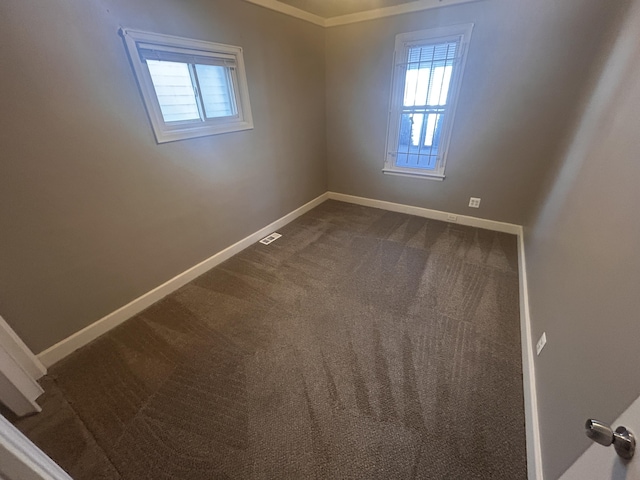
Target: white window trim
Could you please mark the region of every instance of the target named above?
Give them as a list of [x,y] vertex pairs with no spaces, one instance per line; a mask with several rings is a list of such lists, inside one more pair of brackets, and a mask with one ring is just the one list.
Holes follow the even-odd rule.
[[[205,41],[122,28],[120,32],[125,41],[129,56],[157,142],[162,143],[192,138],[253,129],[253,120],[251,110],[242,47],[227,45]],[[138,49],[138,44],[151,44],[161,49],[170,49],[187,50],[192,53],[211,56],[219,55],[224,56],[232,55],[235,59],[236,65],[234,79],[235,99],[238,115],[228,119],[211,119],[205,122],[173,122],[169,124],[164,120],[148,68],[141,59]]]
[[[388,114],[387,137],[385,148],[385,158],[383,170],[385,174],[423,178],[442,181],[445,177],[445,169],[458,101],[465,68],[468,48],[474,24],[469,23],[400,34],[396,36],[393,64],[391,91]],[[428,170],[396,166],[395,162],[399,132],[399,125],[404,92],[404,85],[406,74],[405,62],[409,46],[437,42],[445,42],[452,40],[460,40],[460,48],[456,67],[453,72],[449,91],[449,95],[452,100],[447,107],[447,114],[442,127],[440,151],[435,170]]]

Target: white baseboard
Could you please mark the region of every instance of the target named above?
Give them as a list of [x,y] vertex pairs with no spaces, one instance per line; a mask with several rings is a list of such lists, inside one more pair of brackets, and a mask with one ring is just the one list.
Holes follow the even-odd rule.
[[38,359],[47,367],[49,367],[78,349],[132,317],[199,276],[233,256],[267,235],[284,226],[328,199],[328,193],[327,192],[270,224],[178,275],[152,290],[52,346],[37,355]]
[[[333,192],[328,192],[328,198],[336,200],[396,212],[409,214],[417,216],[475,227],[496,231],[518,235],[522,229],[519,225],[456,214],[419,207],[372,199]],[[451,215],[455,215],[456,219],[455,221],[449,219]]]
[[531,328],[528,292],[524,238],[523,228],[519,226],[518,241],[518,254],[519,276],[520,319],[524,397],[526,432],[528,480],[543,480],[542,460],[539,427],[535,373],[533,342]]

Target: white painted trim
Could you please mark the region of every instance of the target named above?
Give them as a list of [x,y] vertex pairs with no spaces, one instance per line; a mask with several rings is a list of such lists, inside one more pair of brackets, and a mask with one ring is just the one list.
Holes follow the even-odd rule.
[[[474,23],[466,23],[403,33],[396,35],[392,66],[390,96],[383,173],[388,174],[404,174],[408,176],[442,181],[445,176],[446,163],[456,114],[458,101],[463,79],[469,45],[474,27]],[[451,65],[452,70],[446,104],[441,106],[444,110],[440,115],[443,120],[440,130],[438,153],[433,170],[429,170],[397,165],[402,117],[407,111],[405,105],[405,92],[408,72],[407,67],[412,49],[427,45],[446,44],[453,43],[457,45],[454,58]],[[428,84],[435,79],[431,77],[426,79]],[[424,130],[419,141],[424,142],[422,135],[427,135]],[[430,75],[434,75],[433,70]]]
[[47,373],[46,369],[40,361],[18,336],[0,315],[0,348],[4,348],[22,368],[33,380],[37,380]]
[[11,355],[11,354],[0,345],[0,401],[12,411],[15,415],[20,416],[36,413],[41,411],[41,407],[37,404],[36,399],[44,392],[42,388],[22,367]]
[[519,226],[518,241],[518,254],[519,276],[520,319],[524,399],[527,449],[528,480],[543,480],[542,459],[540,439],[535,372],[533,343],[530,318],[524,237],[523,229]]
[[71,480],[73,479],[51,459],[0,414],[0,478],[8,480]]
[[307,21],[316,25],[324,27],[326,20],[322,17],[297,8],[287,4],[274,0],[246,0],[246,1],[293,17]]
[[[242,47],[200,40],[123,28],[118,31],[125,41],[131,65],[138,82],[140,90],[157,142],[161,143],[253,129],[253,122]],[[203,109],[199,107],[201,119],[181,122],[165,122],[147,63],[141,56],[139,47],[144,46],[160,52],[172,52],[183,58],[185,63],[190,63],[189,59],[193,54],[219,60],[234,58],[235,68],[231,71],[233,96],[237,109],[237,115],[233,117],[221,117],[217,119],[207,119]],[[201,103],[201,95],[197,94],[196,102]]]
[[442,181],[447,177],[443,174],[414,173],[384,168],[383,167],[382,171],[385,175],[398,176],[406,177],[417,178],[428,180],[438,181]]
[[418,0],[398,5],[327,18],[322,17],[281,2],[277,0],[244,0],[250,3],[270,9],[314,24],[325,28],[355,23],[403,14],[416,12],[429,9],[444,7],[457,4],[474,2],[479,0]]
[[37,355],[41,362],[48,367],[132,317],[194,279],[238,253],[269,234],[284,226],[328,199],[328,193],[324,193],[311,201],[205,260],[129,303],[45,350]]
[[[397,212],[404,213],[437,220],[496,231],[518,235],[521,230],[519,225],[451,213],[419,207],[366,198],[333,192],[328,192],[328,198],[340,201]],[[455,215],[456,221],[449,220],[451,215]]]
[[419,0],[393,6],[376,9],[339,16],[329,18],[325,20],[325,27],[331,27],[354,23],[414,12],[435,8],[464,3],[469,3],[479,0]]
[[36,381],[47,372],[44,367],[1,316],[0,318],[0,401],[14,413],[19,416],[35,413],[41,411],[41,407],[36,402],[36,400],[44,391]]

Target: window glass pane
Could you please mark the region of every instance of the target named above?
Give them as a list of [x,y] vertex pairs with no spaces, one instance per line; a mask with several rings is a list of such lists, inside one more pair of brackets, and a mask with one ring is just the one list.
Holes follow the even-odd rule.
[[399,167],[433,170],[436,168],[441,129],[445,114],[457,44],[453,42],[446,42],[442,44],[413,46],[408,49],[403,102],[395,164]]
[[408,52],[405,81],[404,106],[433,105],[446,105],[457,44],[448,42],[442,44],[411,47]]
[[436,168],[436,164],[438,153],[438,145],[440,137],[440,130],[442,123],[443,115],[434,113],[426,114],[402,113],[398,138],[398,148],[396,154],[396,166],[432,170]]
[[229,67],[196,64],[195,67],[203,101],[206,118],[211,118],[231,116],[235,115],[236,113],[232,96],[232,86],[230,83]]
[[432,71],[428,68],[416,68],[409,68],[406,73],[404,102],[404,106],[408,106],[425,105],[429,88],[430,72]]
[[452,66],[446,65],[448,66],[439,66],[434,68],[433,78],[429,96],[429,105],[446,105],[447,101],[448,93],[451,80]]
[[437,114],[428,115],[424,141],[424,146],[427,146],[437,148],[437,143],[439,139],[439,133],[436,137],[436,126],[439,119],[441,115]]
[[410,156],[406,153],[399,153],[396,158],[396,165],[399,166],[407,166],[408,160],[408,156]]
[[411,115],[412,122],[411,141],[411,147],[418,147],[420,144],[422,131],[422,127],[424,119],[424,115],[420,114]]
[[403,106],[411,106],[415,105],[416,91],[417,89],[418,71],[417,69],[407,69],[406,73],[404,99]]
[[168,123],[171,122],[191,120],[199,120],[200,116],[197,105],[191,77],[189,70],[188,64],[184,63],[162,61],[147,59],[147,64],[160,106],[164,121]]
[[430,143],[432,142],[437,129],[438,120],[437,119],[440,115],[429,114],[429,115],[422,114],[404,113],[401,117],[398,139],[398,148],[396,154],[396,166],[402,167],[426,169],[434,169],[436,165],[437,149],[431,147],[427,142],[427,134]]

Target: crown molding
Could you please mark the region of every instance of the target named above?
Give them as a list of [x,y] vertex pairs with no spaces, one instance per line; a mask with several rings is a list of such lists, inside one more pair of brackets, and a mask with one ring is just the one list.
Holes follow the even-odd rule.
[[418,0],[398,5],[333,17],[325,19],[324,26],[329,27],[337,26],[371,20],[430,9],[443,7],[456,4],[475,2],[479,0]]
[[244,0],[250,3],[279,12],[314,24],[320,26],[325,27],[326,20],[324,18],[289,5],[275,0]]
[[415,12],[434,8],[438,8],[457,4],[474,2],[480,0],[417,0],[398,5],[327,18],[322,17],[289,5],[276,0],[244,0],[250,3],[266,8],[324,27],[332,27],[403,14]]

